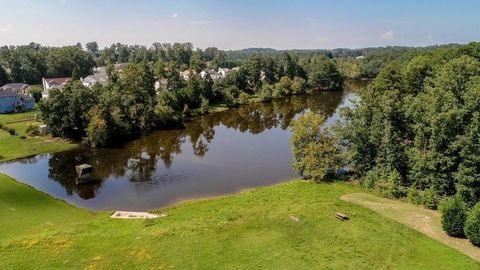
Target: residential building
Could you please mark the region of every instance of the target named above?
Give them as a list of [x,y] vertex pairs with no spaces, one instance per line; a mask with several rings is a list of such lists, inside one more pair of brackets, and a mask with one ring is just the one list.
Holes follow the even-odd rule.
[[196,71],[191,69],[186,69],[188,70],[182,71],[180,72],[180,76],[185,80],[189,80],[189,79],[199,75]]
[[55,89],[63,89],[64,86],[72,82],[72,78],[70,77],[66,77],[64,78],[42,78],[42,83],[44,91],[42,93],[42,98],[48,98],[50,93],[50,90]]
[[168,80],[163,78],[161,79],[156,81],[154,86],[156,91],[157,91],[157,93],[161,91],[162,90],[167,90],[168,84]]
[[27,84],[21,83],[10,83],[0,87],[0,91],[11,91],[20,94],[28,94],[28,88],[31,87]]
[[82,78],[80,79],[83,85],[90,88],[94,85],[97,84],[101,84],[99,85],[106,86],[108,83],[108,78],[106,74],[107,73],[95,73],[95,74],[87,76],[88,77]]
[[32,97],[22,94],[17,93],[12,91],[0,91],[0,113],[6,113],[19,112],[31,110],[35,109],[35,101]]

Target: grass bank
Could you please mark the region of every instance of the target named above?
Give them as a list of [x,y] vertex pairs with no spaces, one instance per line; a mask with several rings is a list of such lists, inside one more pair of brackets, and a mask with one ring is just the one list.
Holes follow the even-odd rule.
[[[0,223],[2,227],[0,234],[0,269],[63,269],[67,268],[78,269],[131,269],[335,269],[479,269],[480,265],[468,257],[414,230],[361,206],[341,200],[343,194],[359,192],[359,188],[353,184],[343,183],[321,185],[300,181],[262,188],[235,195],[210,200],[191,202],[160,210],[169,216],[156,220],[113,220],[108,218],[108,213],[94,213],[75,208],[0,174]],[[338,210],[351,216],[351,221],[341,222],[333,217]]]
[[480,261],[480,248],[476,247],[470,243],[468,239],[457,238],[448,236],[442,228],[441,221],[441,213],[408,203],[397,200],[382,198],[366,193],[352,193],[352,194],[341,195],[341,199],[350,202],[363,206],[392,219],[397,221],[447,245],[458,250],[467,255],[479,261]]
[[44,136],[30,136],[25,132],[30,125],[41,125],[42,123],[34,119],[37,111],[28,112],[15,114],[0,114],[0,123],[9,128],[13,128],[16,134],[12,135],[5,130],[0,130],[0,162],[31,156],[38,154],[55,152],[67,150],[77,146],[77,144],[58,138],[54,138],[50,135]]

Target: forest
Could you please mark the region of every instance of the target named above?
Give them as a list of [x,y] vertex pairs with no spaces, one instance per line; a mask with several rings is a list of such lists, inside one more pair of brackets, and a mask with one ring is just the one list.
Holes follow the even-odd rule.
[[393,61],[384,67],[369,86],[359,93],[360,99],[354,108],[343,110],[344,119],[333,128],[321,128],[322,119],[321,115],[307,114],[294,123],[292,141],[295,158],[294,168],[301,174],[310,176],[320,181],[325,179],[340,168],[350,168],[363,185],[387,197],[394,198],[408,198],[412,203],[422,204],[431,209],[439,207],[443,214],[443,226],[447,234],[454,236],[467,236],[479,246],[480,222],[480,121],[480,43],[471,43],[463,46],[439,48],[435,50],[419,52],[413,57],[408,54],[402,60]]

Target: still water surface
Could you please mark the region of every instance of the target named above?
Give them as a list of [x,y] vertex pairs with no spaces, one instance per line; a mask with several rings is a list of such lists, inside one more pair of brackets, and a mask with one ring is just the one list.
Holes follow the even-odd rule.
[[[270,185],[298,177],[291,169],[292,159],[289,142],[290,133],[288,128],[292,120],[308,110],[320,113],[328,118],[327,125],[339,118],[339,108],[352,105],[350,100],[357,97],[349,89],[341,92],[325,92],[292,97],[269,103],[259,103],[197,118],[186,124],[185,129],[154,132],[117,149],[99,149],[79,148],[69,151],[38,156],[0,164],[0,171],[53,196],[92,210],[134,210],[139,211],[166,206],[176,202],[202,197],[233,193],[248,188]],[[83,163],[91,164],[94,168],[92,178],[98,180],[92,184],[75,185],[75,165]]]

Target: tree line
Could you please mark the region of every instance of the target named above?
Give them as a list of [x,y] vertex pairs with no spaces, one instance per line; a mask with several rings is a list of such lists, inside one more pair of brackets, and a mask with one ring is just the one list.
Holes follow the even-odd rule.
[[0,85],[10,82],[33,84],[40,84],[43,77],[83,77],[92,73],[92,69],[96,66],[106,66],[110,64],[127,63],[156,62],[160,60],[169,63],[174,63],[181,70],[193,68],[199,71],[203,68],[217,69],[221,67],[231,68],[242,64],[255,55],[261,55],[268,58],[279,59],[285,53],[289,53],[301,59],[307,59],[315,55],[323,55],[328,58],[335,60],[341,74],[346,78],[354,79],[363,78],[374,78],[382,68],[392,61],[408,61],[416,55],[423,52],[436,50],[442,48],[450,48],[460,46],[456,44],[421,48],[399,47],[370,48],[358,49],[308,50],[280,50],[255,48],[232,51],[225,51],[214,47],[210,47],[203,50],[194,48],[191,43],[155,43],[148,47],[140,45],[129,45],[117,43],[105,48],[100,48],[96,42],[89,42],[84,45],[79,43],[73,46],[55,47],[47,47],[34,42],[23,46],[0,46]]
[[[353,109],[345,109],[343,113],[344,119],[334,128],[321,128],[321,116],[309,114],[294,124],[292,140],[295,158],[294,168],[300,173],[321,180],[337,172],[339,168],[352,168],[354,173],[361,179],[364,186],[375,190],[387,197],[397,198],[408,197],[412,202],[423,203],[426,207],[436,209],[442,200],[441,208],[444,213],[444,227],[448,234],[458,236],[464,235],[464,228],[467,218],[467,212],[477,204],[468,231],[476,230],[477,238],[480,233],[480,214],[478,203],[480,199],[480,43],[470,43],[469,45],[440,48],[418,54],[407,61],[393,61],[380,71],[368,88],[360,92],[360,100]],[[310,123],[317,123],[313,127]]]
[[[336,90],[341,88],[343,79],[334,62],[321,54],[301,58],[286,51],[278,58],[267,57],[260,54],[255,54],[238,66],[236,70],[231,71],[223,78],[215,81],[209,76],[195,76],[185,79],[180,76],[180,72],[185,66],[192,71],[198,71],[211,64],[202,55],[188,54],[192,46],[186,45],[175,53],[166,48],[165,55],[154,61],[143,60],[138,63],[130,63],[125,69],[118,71],[111,63],[107,67],[109,84],[105,86],[96,85],[90,89],[82,85],[78,80],[67,86],[62,91],[51,90],[50,97],[39,104],[42,118],[49,127],[53,135],[82,141],[92,146],[106,146],[152,130],[174,126],[182,123],[183,119],[195,115],[207,113],[212,106],[222,106],[233,107],[253,100],[264,101],[314,90]],[[166,80],[165,89],[155,90],[154,85],[157,80]]]

